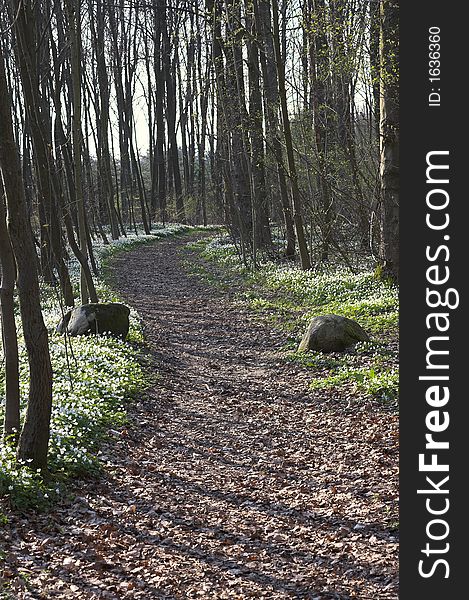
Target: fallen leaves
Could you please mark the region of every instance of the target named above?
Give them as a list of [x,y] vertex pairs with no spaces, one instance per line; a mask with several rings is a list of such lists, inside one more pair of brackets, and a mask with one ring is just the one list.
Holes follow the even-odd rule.
[[279,360],[282,338],[261,324],[250,322],[249,316],[178,269],[174,242],[140,249],[128,254],[116,273],[122,289],[147,323],[147,337],[160,377],[155,387],[131,406],[128,427],[100,450],[107,469],[101,481],[79,483],[75,498],[66,500],[50,514],[9,515],[10,523],[0,534],[4,547],[8,549],[0,566],[5,589],[12,590],[19,600],[35,597],[133,599],[167,598],[244,599],[277,600],[282,598],[392,600],[398,598],[397,489],[397,416],[370,403],[307,392],[310,373]]

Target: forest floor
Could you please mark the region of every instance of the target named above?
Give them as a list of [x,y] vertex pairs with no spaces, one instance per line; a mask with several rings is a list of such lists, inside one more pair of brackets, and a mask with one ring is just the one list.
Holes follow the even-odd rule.
[[398,599],[397,483],[397,415],[376,403],[355,401],[308,389],[312,371],[283,359],[284,333],[244,310],[234,299],[187,273],[184,262],[202,260],[185,248],[189,235],[117,255],[112,262],[113,283],[127,302],[137,309],[143,320],[147,343],[146,364],[157,374],[149,389],[130,405],[128,425],[113,433],[114,439],[103,448],[104,474],[98,481],[82,481],[75,495],[46,514],[12,515],[2,535],[9,548],[3,577],[9,577],[9,592],[0,592],[0,598],[59,598],[266,599],[293,598],[315,600],[340,599],[385,600]]

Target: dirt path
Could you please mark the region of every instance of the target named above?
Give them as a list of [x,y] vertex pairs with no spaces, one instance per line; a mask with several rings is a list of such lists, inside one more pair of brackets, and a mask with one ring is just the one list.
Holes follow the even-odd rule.
[[397,477],[396,418],[371,406],[349,405],[343,400],[328,402],[307,392],[308,373],[283,361],[279,352],[283,342],[281,334],[253,321],[225,297],[185,273],[180,263],[183,239],[150,245],[118,256],[113,264],[116,285],[143,318],[153,363],[160,375],[153,389],[132,408],[131,424],[106,451],[107,476],[96,485],[83,484],[83,494],[53,515],[39,518],[34,526],[27,519],[17,524],[18,550],[27,555],[30,591],[18,590],[16,598],[131,598],[278,599],[282,598],[387,600],[397,598],[397,543],[394,529]]

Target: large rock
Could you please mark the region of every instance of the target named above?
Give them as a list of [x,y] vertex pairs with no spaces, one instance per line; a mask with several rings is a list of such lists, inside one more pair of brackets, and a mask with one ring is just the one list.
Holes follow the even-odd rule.
[[125,339],[129,330],[129,319],[130,309],[123,304],[117,303],[93,303],[80,306],[72,309],[67,312],[57,327],[58,333],[64,333],[67,331],[69,335],[73,336],[108,333],[114,336]]
[[345,350],[360,341],[371,341],[368,335],[358,323],[345,317],[333,314],[329,314],[313,318],[298,348],[298,352],[303,352],[309,350],[328,352],[340,352]]

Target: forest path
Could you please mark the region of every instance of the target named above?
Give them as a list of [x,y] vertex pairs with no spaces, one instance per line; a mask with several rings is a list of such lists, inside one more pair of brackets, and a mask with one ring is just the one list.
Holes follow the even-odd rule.
[[226,296],[187,273],[181,261],[198,259],[184,248],[188,236],[122,253],[112,260],[114,285],[142,317],[150,353],[149,362],[159,375],[152,388],[131,407],[130,424],[105,450],[106,476],[97,483],[83,483],[82,495],[50,517],[41,517],[44,527],[23,533],[25,548],[41,545],[47,558],[47,572],[31,570],[28,587],[45,595],[18,591],[18,598],[69,598],[260,599],[271,600],[283,598],[388,600],[397,598],[397,543],[389,515],[395,505],[397,490],[396,418],[371,406],[347,405],[347,400],[326,402],[306,389],[312,374],[282,360],[281,350],[284,339],[280,332],[254,320]]

